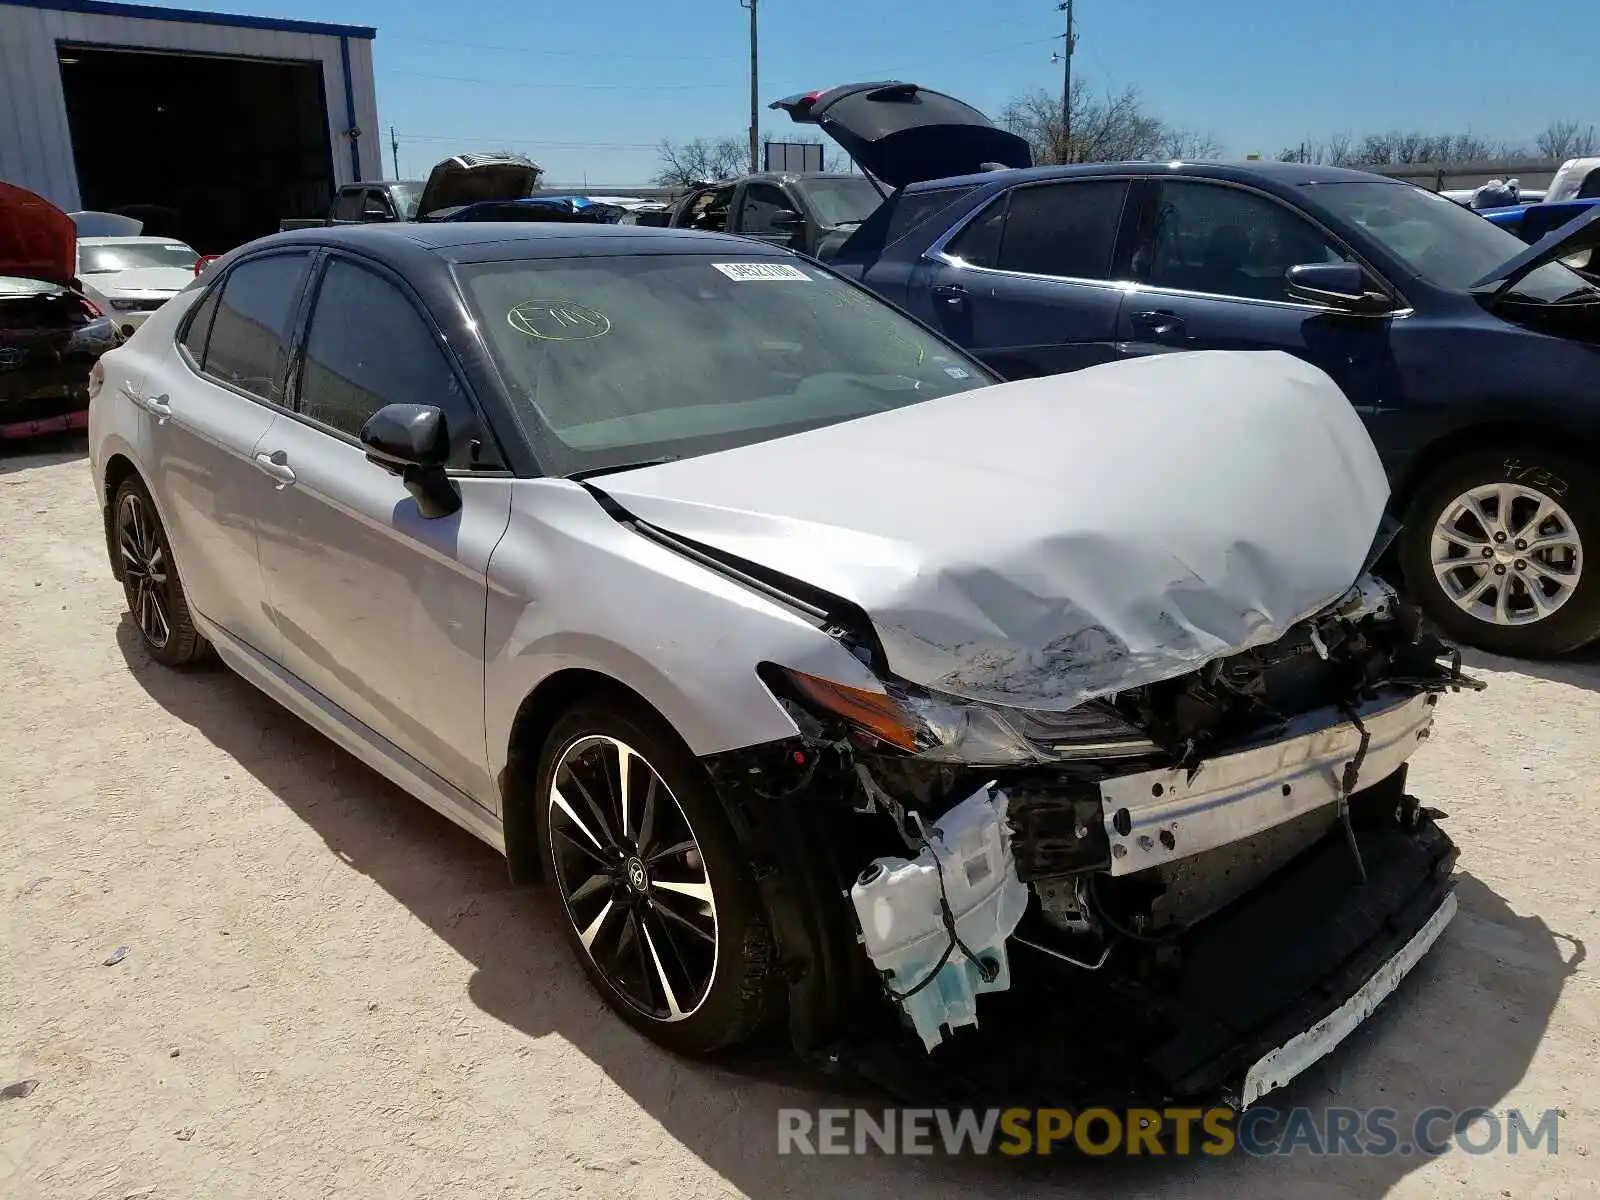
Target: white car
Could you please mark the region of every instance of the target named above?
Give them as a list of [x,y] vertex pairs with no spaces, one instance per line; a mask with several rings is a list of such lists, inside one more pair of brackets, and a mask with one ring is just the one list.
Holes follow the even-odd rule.
[[193,248],[172,238],[144,236],[78,238],[77,273],[87,295],[112,319],[124,335],[130,335],[149,315],[194,280],[199,255]]

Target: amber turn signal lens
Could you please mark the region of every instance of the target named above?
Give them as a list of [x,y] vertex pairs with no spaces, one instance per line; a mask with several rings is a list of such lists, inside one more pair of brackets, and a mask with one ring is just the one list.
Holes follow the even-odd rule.
[[886,694],[866,691],[800,672],[790,670],[783,672],[806,697],[820,707],[839,716],[890,744],[907,751],[913,751],[917,748],[915,731],[903,710]]

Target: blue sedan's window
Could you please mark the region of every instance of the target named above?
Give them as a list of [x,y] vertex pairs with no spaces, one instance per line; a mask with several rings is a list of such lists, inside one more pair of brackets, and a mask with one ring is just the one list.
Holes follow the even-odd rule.
[[804,260],[750,256],[735,250],[713,255],[650,255],[496,262],[459,268],[467,293],[526,429],[549,472],[566,475],[656,457],[689,456],[772,438],[983,386],[995,380],[982,367],[889,307]]
[[[1474,212],[1443,197],[1406,184],[1370,182],[1315,184],[1315,198],[1338,217],[1357,225],[1407,265],[1419,277],[1439,288],[1463,291],[1527,248],[1518,238]],[[1525,299],[1550,302],[1596,290],[1579,275],[1557,262],[1536,268],[1517,284],[1514,293]]]

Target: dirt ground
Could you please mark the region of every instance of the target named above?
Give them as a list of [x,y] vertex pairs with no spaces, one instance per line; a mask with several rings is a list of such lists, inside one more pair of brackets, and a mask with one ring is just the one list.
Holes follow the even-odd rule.
[[737,1073],[669,1057],[609,1015],[567,954],[548,895],[510,888],[497,855],[397,790],[223,669],[174,675],[145,657],[108,570],[80,438],[0,462],[0,1086],[37,1079],[31,1095],[0,1100],[0,1195],[11,1200],[144,1197],[376,1197],[846,1195],[902,1197],[1118,1194],[1152,1197],[1594,1196],[1600,1193],[1600,990],[1584,947],[1599,934],[1600,853],[1588,837],[1600,820],[1600,655],[1554,666],[1472,657],[1489,691],[1442,700],[1438,729],[1413,767],[1412,789],[1450,814],[1446,827],[1461,845],[1460,915],[1432,953],[1373,1020],[1275,1104],[1561,1110],[1559,1152],[1196,1161],[778,1157],[776,1110],[842,1101],[781,1072]]

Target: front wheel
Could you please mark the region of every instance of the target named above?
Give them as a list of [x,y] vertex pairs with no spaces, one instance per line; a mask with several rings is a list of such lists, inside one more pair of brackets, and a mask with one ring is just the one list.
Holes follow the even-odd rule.
[[1574,650],[1600,637],[1600,568],[1591,567],[1590,556],[1600,554],[1600,489],[1589,468],[1566,454],[1534,447],[1515,447],[1504,452],[1475,451],[1446,462],[1421,482],[1408,509],[1401,550],[1406,583],[1429,616],[1453,639],[1497,654],[1547,658]]
[[589,978],[619,1015],[652,1039],[678,1052],[699,1054],[751,1039],[768,1021],[777,985],[772,943],[756,894],[753,878],[705,773],[673,734],[650,714],[619,701],[582,703],[558,720],[542,751],[538,775],[539,846],[566,915],[568,940]]

